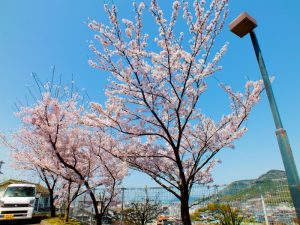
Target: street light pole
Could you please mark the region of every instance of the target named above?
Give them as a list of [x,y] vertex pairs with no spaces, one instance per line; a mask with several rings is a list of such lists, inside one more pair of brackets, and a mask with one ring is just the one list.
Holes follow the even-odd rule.
[[241,38],[250,32],[250,35],[256,56],[268,98],[276,128],[276,132],[277,139],[286,173],[288,184],[292,199],[296,212],[298,223],[300,223],[300,181],[291,148],[289,142],[287,134],[283,127],[278,109],[273,92],[268,74],[258,42],[256,35],[253,30],[257,25],[255,20],[250,16],[246,13],[243,13],[233,21],[230,25],[230,30]]

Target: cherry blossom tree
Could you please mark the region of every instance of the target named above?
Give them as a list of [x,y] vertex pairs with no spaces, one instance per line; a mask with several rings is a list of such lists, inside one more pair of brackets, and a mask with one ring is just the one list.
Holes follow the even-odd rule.
[[[69,95],[68,90],[61,88],[61,93],[55,92],[51,92],[46,84],[44,93],[42,93],[41,99],[31,106],[23,107],[17,114],[20,118],[22,122],[22,126],[15,136],[13,147],[20,151],[16,154],[29,157],[34,152],[34,157],[31,158],[30,163],[58,175],[62,178],[82,186],[90,196],[93,204],[96,216],[97,224],[102,224],[103,211],[99,209],[98,203],[101,202],[102,206],[101,209],[107,210],[112,201],[116,196],[123,177],[127,174],[126,164],[121,161],[102,149],[110,139],[105,137],[108,135],[103,132],[81,125],[80,120],[81,114],[85,111],[84,107],[77,104],[80,98],[77,94]],[[104,190],[106,198],[97,199],[96,190],[100,187]]]
[[85,190],[82,190],[82,184],[80,183],[76,183],[70,179],[68,179],[64,178],[66,179],[61,179],[62,183],[61,181],[59,185],[58,205],[61,207],[59,208],[64,210],[64,222],[69,222],[70,207],[77,197],[85,193]]
[[[95,127],[106,127],[114,134],[115,146],[105,149],[117,157],[125,161],[133,168],[147,174],[155,181],[179,199],[181,203],[181,216],[184,225],[190,225],[189,206],[189,197],[193,184],[212,182],[211,170],[218,161],[215,156],[222,148],[233,147],[233,142],[241,137],[248,130],[243,126],[253,106],[258,102],[262,87],[261,81],[254,82],[250,81],[246,83],[244,93],[233,91],[228,85],[219,85],[229,97],[231,112],[216,121],[205,115],[201,109],[199,100],[207,89],[207,80],[220,70],[219,62],[227,48],[227,44],[215,51],[214,44],[223,27],[228,13],[227,0],[211,0],[210,4],[203,0],[194,0],[192,6],[185,0],[179,1],[173,0],[171,16],[168,20],[156,0],[151,0],[149,7],[144,3],[133,2],[134,20],[125,19],[119,20],[116,6],[104,6],[111,24],[94,21],[89,22],[89,27],[95,31],[96,42],[89,45],[97,57],[93,60],[89,60],[89,64],[93,67],[111,73],[110,86],[106,89],[107,101],[105,106],[92,102],[94,112],[86,116],[85,123]],[[144,9],[148,9],[158,29],[157,37],[150,37],[144,30],[143,14],[148,12]],[[177,27],[178,22],[187,26]],[[188,31],[178,33],[177,30]],[[179,19],[182,14],[183,19]]]
[[39,175],[40,179],[45,183],[47,188],[49,192],[50,211],[50,215],[51,217],[55,217],[56,216],[56,212],[55,201],[56,197],[59,192],[57,192],[57,184],[59,181],[59,176],[56,174],[52,172],[40,167],[36,167],[36,170]]
[[34,139],[30,136],[24,136],[22,129],[13,133],[11,137],[7,138],[4,134],[0,135],[0,141],[7,147],[11,150],[11,155],[13,159],[12,165],[15,169],[20,170],[28,171],[31,175],[40,177],[39,178],[43,181],[47,188],[49,193],[50,211],[50,217],[56,217],[55,197],[58,194],[56,190],[59,177],[57,174],[48,170],[43,166],[41,166],[39,162],[44,156],[42,151],[40,151],[41,143]]

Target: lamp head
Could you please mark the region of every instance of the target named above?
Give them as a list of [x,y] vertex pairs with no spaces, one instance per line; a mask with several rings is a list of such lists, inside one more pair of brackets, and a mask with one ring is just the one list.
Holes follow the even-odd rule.
[[254,29],[257,25],[256,20],[250,16],[250,15],[245,12],[243,12],[235,19],[230,23],[229,27],[232,32],[241,38],[243,37]]

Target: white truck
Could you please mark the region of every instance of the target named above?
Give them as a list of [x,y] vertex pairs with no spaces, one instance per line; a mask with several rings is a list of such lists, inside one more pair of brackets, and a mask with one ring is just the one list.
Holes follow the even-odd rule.
[[0,198],[0,220],[25,219],[31,219],[33,214],[36,196],[36,186],[32,184],[9,184],[4,193]]

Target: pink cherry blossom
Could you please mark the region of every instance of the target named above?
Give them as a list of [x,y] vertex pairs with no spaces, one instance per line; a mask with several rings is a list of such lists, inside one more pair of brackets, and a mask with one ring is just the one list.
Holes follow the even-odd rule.
[[[219,63],[226,51],[228,43],[219,49],[214,49],[214,44],[224,25],[228,12],[228,0],[212,0],[208,3],[196,0],[190,5],[188,0],[173,0],[171,18],[167,19],[157,0],[151,0],[148,9],[158,30],[156,37],[150,37],[146,32],[143,14],[147,13],[145,6],[140,7],[134,2],[135,21],[128,19],[121,19],[125,27],[125,33],[119,22],[116,6],[104,6],[110,20],[110,24],[92,21],[89,26],[97,35],[97,41],[89,46],[97,58],[89,60],[91,67],[110,72],[112,76],[109,87],[106,91],[107,100],[104,106],[96,103],[91,104],[94,112],[86,115],[82,122],[90,126],[105,129],[112,134],[115,145],[105,149],[115,156],[125,161],[132,167],[149,175],[153,180],[172,193],[181,201],[182,219],[184,225],[191,225],[188,208],[190,192],[194,184],[212,182],[211,171],[218,160],[214,158],[220,150],[227,147],[234,147],[233,142],[241,137],[248,130],[242,125],[247,119],[253,106],[258,102],[262,87],[261,81],[254,82],[250,81],[246,84],[244,93],[234,92],[231,88],[224,85],[220,85],[231,101],[231,112],[216,121],[205,115],[199,107],[201,99],[208,86],[206,81],[221,69]],[[184,20],[187,29],[179,27],[179,30],[188,30],[185,34],[181,32],[177,34],[175,27],[179,20]],[[155,48],[150,48],[151,44],[155,44]]]
[[[108,141],[112,140],[109,135],[98,129],[94,129],[84,126],[81,122],[81,117],[85,110],[83,106],[77,105],[80,98],[77,94],[68,95],[68,89],[64,89],[64,93],[58,96],[47,90],[34,105],[22,108],[16,115],[21,118],[22,124],[21,128],[12,134],[12,142],[6,141],[7,145],[12,151],[12,155],[18,164],[23,164],[22,167],[37,167],[55,174],[61,178],[75,185],[81,189],[85,189],[90,195],[98,220],[102,223],[101,219],[111,203],[117,196],[122,180],[127,173],[127,165],[106,151],[107,146],[113,145]],[[102,200],[103,206],[99,212],[97,205],[96,192],[97,187],[104,191],[102,196],[106,196]],[[67,199],[71,198],[68,192]]]

